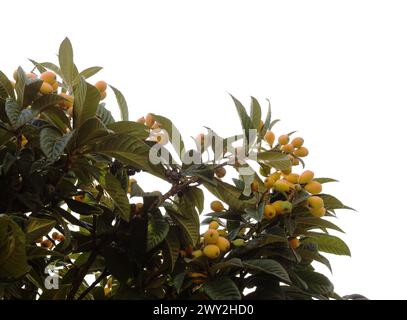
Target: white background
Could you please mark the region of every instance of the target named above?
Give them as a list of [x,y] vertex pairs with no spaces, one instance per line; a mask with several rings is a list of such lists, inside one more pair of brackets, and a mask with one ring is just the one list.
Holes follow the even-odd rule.
[[[326,1],[211,1],[167,1],[42,1],[10,1],[2,3],[0,69],[10,75],[18,65],[28,67],[26,58],[55,61],[59,43],[67,36],[73,41],[78,66],[82,68],[94,65],[105,66],[104,71],[95,80],[104,79],[121,90],[126,96],[133,119],[152,112],[169,116],[187,137],[202,132],[202,126],[210,126],[223,135],[228,136],[239,132],[239,122],[228,91],[247,103],[251,94],[266,106],[266,98],[271,98],[273,117],[284,120],[276,128],[278,135],[296,129],[304,137],[311,153],[307,160],[307,168],[314,170],[318,176],[327,176],[339,179],[341,183],[327,186],[325,191],[336,195],[347,204],[357,209],[358,213],[344,211],[339,213],[339,223],[348,233],[343,237],[350,245],[354,257],[332,258],[334,273],[332,277],[338,294],[361,293],[373,299],[407,299],[405,228],[406,223],[405,198],[406,175],[402,166],[406,155],[405,111],[407,100],[407,3],[403,1]],[[107,100],[114,109],[114,100],[111,93]],[[165,188],[152,184],[151,189]]]

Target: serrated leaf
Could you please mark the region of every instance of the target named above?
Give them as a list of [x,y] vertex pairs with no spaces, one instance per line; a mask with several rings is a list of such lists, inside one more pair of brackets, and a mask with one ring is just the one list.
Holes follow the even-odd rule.
[[26,242],[28,243],[32,243],[39,239],[40,238],[46,235],[54,228],[55,224],[56,224],[54,220],[43,219],[41,218],[29,217],[26,229]]
[[251,272],[258,272],[267,274],[275,276],[285,283],[291,283],[291,281],[288,274],[282,265],[276,261],[271,259],[257,259],[255,260],[249,260],[243,261],[243,265]]
[[94,205],[83,202],[77,201],[73,199],[65,199],[65,201],[69,209],[76,213],[83,215],[101,214],[103,212],[102,208],[98,207]]
[[289,169],[293,166],[292,165],[291,161],[287,155],[277,151],[273,151],[272,150],[268,151],[260,152],[257,155],[257,160],[261,161],[269,165],[278,170],[285,170]]
[[343,240],[335,236],[327,234],[323,234],[314,232],[307,232],[308,238],[302,241],[306,244],[307,243],[312,243],[318,245],[318,250],[324,252],[339,255],[352,256],[349,248]]
[[74,128],[80,127],[86,120],[95,116],[96,115],[100,100],[100,94],[97,88],[91,85],[81,78],[77,85],[75,86],[74,91],[75,100],[74,101]]
[[258,128],[260,125],[261,117],[262,113],[260,105],[257,99],[253,97],[251,97],[251,108],[250,115],[254,128]]
[[295,219],[298,224],[304,224],[309,226],[310,227],[320,228],[329,229],[335,230],[342,233],[345,233],[342,229],[333,223],[327,220],[319,218],[311,217],[299,217]]
[[106,103],[103,103],[99,104],[96,111],[96,115],[100,118],[105,125],[107,125],[115,122],[115,120],[112,115],[110,111],[106,109],[105,104]]
[[313,180],[318,182],[322,184],[327,183],[335,182],[339,182],[340,181],[330,178],[314,178]]
[[335,197],[331,195],[327,194],[322,194],[318,196],[321,197],[324,201],[325,208],[329,210],[342,209],[347,209],[355,211],[356,210],[352,208],[345,205],[339,200]]
[[121,115],[121,119],[124,121],[128,121],[128,108],[126,100],[123,94],[116,88],[110,85],[109,86],[113,91],[115,95],[120,111]]
[[109,195],[113,202],[117,210],[120,217],[126,221],[129,221],[130,217],[130,206],[126,191],[121,186],[120,182],[116,179],[117,178],[108,172],[100,181],[101,185]]
[[204,284],[203,289],[210,299],[215,300],[241,300],[241,295],[239,290],[235,283],[231,279],[227,277],[222,277],[213,280]]
[[255,208],[256,201],[254,198],[249,200],[239,200],[240,194],[241,196],[241,191],[237,188],[223,181],[217,180],[216,186],[208,183],[204,183],[205,188],[209,191],[216,197],[230,206],[230,209],[237,211],[243,211],[247,208]]
[[334,290],[334,286],[328,278],[321,274],[313,271],[297,271],[297,275],[304,281],[307,283],[309,292],[317,294],[327,295],[331,294]]
[[149,128],[143,124],[132,121],[117,121],[119,122],[115,122],[107,124],[107,128],[115,133],[133,135],[140,139],[145,139],[149,137]]
[[176,127],[172,122],[171,120],[163,116],[154,114],[154,119],[162,125],[160,127],[166,131],[168,135],[168,137],[178,155],[181,159],[184,157],[185,151],[185,147],[184,142],[181,135],[179,131]]
[[64,152],[65,149],[73,135],[73,131],[69,132],[62,136],[60,132],[53,128],[46,127],[41,130],[40,135],[40,146],[46,157],[52,162],[56,161]]
[[199,222],[192,214],[188,213],[183,213],[179,212],[177,208],[169,204],[165,204],[164,206],[167,213],[181,228],[186,236],[190,244],[195,245],[198,243],[200,235],[199,232],[199,226],[200,228]]
[[64,80],[68,85],[72,85],[74,80],[76,76],[75,68],[73,58],[73,52],[72,45],[69,39],[65,38],[61,44],[59,50],[58,58],[61,71],[62,77]]
[[161,216],[156,215],[152,215],[149,219],[148,225],[147,242],[147,247],[146,251],[148,252],[161,243],[166,237],[169,231],[169,225],[167,221]]
[[10,81],[6,75],[1,71],[0,72],[0,96],[4,98],[11,97],[15,96],[14,95],[14,90],[12,85]]
[[168,258],[164,260],[169,266],[170,272],[172,272],[175,266],[177,259],[179,255],[180,245],[179,235],[176,230],[176,228],[170,228],[170,229],[164,241],[164,253],[165,251],[164,256]]
[[101,70],[104,68],[97,66],[93,66],[95,67],[91,67],[87,68],[80,72],[77,78],[77,81],[79,81],[79,78],[82,77],[86,79],[91,77],[96,74]]
[[27,262],[25,243],[25,234],[17,224],[8,216],[1,214],[0,217],[0,279],[9,278],[13,279],[21,277],[31,269]]
[[163,166],[152,164],[149,158],[150,147],[143,141],[131,135],[117,134],[112,134],[100,140],[99,143],[92,146],[90,152],[99,153],[109,157],[113,157],[121,161],[125,164],[131,165],[147,171],[156,176],[164,179],[165,177]]

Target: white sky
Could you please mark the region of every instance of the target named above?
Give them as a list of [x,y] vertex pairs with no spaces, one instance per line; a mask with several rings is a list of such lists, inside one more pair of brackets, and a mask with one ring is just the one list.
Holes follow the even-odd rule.
[[[228,92],[247,103],[251,94],[266,105],[265,98],[270,98],[274,117],[284,121],[275,128],[279,134],[298,129],[311,153],[307,160],[307,168],[315,171],[317,175],[338,178],[342,183],[328,186],[324,190],[335,195],[360,213],[341,211],[339,224],[348,232],[344,239],[350,244],[353,258],[332,258],[334,273],[332,278],[339,294],[361,293],[373,299],[407,299],[405,239],[406,212],[403,204],[406,175],[404,169],[399,169],[405,159],[405,112],[407,100],[407,1],[270,1],[208,0],[134,1],[70,1],[59,4],[54,1],[14,1],[2,3],[0,69],[10,75],[18,65],[28,66],[25,58],[32,58],[38,61],[55,60],[59,43],[67,36],[72,40],[79,68],[98,64],[105,68],[95,80],[104,79],[121,90],[127,98],[131,117],[135,119],[150,112],[166,115],[173,120],[185,136],[196,136],[203,126],[210,126],[225,136],[238,133],[240,125]],[[113,93],[106,102],[114,106]],[[152,189],[161,189],[156,184],[150,183]]]

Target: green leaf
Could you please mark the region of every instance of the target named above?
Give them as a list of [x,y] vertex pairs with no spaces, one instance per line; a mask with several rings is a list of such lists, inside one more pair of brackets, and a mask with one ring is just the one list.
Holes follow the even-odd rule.
[[1,147],[10,141],[10,140],[13,136],[13,134],[8,131],[4,130],[1,127],[0,129],[0,147]]
[[28,243],[32,243],[34,242],[40,238],[46,235],[53,229],[55,225],[55,221],[53,220],[43,219],[41,218],[29,217],[28,223],[26,229],[26,242]]
[[233,268],[244,269],[244,266],[240,258],[233,258],[219,263],[217,263],[211,266],[211,270],[215,273],[219,270],[225,270],[223,269]]
[[39,63],[31,59],[28,59],[38,70],[41,73],[46,72],[47,70],[46,68]]
[[314,178],[313,180],[318,182],[322,184],[327,183],[334,182],[338,182],[340,181],[330,178]]
[[[262,129],[259,135],[259,141],[264,137],[268,129],[269,131],[273,125],[273,123],[270,123],[271,119],[271,104],[269,100],[268,101],[268,109],[266,117],[263,128]],[[276,121],[278,121],[277,119]]]
[[118,89],[110,85],[109,86],[113,91],[116,97],[117,103],[118,103],[121,114],[121,118],[123,121],[127,121],[129,120],[128,115],[128,108],[127,103],[124,96],[123,95]]
[[156,215],[152,215],[149,219],[148,227],[147,240],[147,247],[146,251],[148,252],[154,248],[162,242],[166,237],[169,231],[169,225],[167,221],[160,215],[160,216]]
[[287,155],[277,151],[275,151],[269,150],[271,151],[259,152],[257,155],[257,159],[269,165],[278,170],[285,170],[290,169],[292,165],[290,160],[288,156]]
[[62,73],[60,68],[56,65],[54,63],[48,62],[43,62],[39,63],[42,67],[48,69],[52,71],[61,77],[62,77]]
[[117,134],[112,134],[100,140],[98,144],[93,145],[90,151],[93,152],[116,158],[125,164],[132,165],[163,179],[165,178],[164,170],[162,166],[152,164],[149,158],[150,147],[143,141],[131,135]]
[[14,100],[10,98],[6,100],[6,112],[11,124],[15,129],[19,128],[32,120],[40,113],[47,108],[65,100],[59,95],[48,94],[50,95],[44,95],[34,101],[31,108],[22,109],[18,103]]
[[66,133],[68,129],[72,129],[71,126],[70,121],[67,116],[65,112],[60,108],[51,106],[47,108],[41,112],[41,115],[44,119],[57,128],[58,128],[61,133]]
[[80,72],[76,80],[79,81],[79,78],[82,77],[86,79],[91,77],[96,74],[101,70],[104,68],[97,66],[93,66],[95,67],[90,67]]
[[126,221],[129,221],[130,217],[130,206],[126,191],[121,186],[120,180],[115,179],[117,178],[108,172],[100,181],[100,183],[105,190],[109,195],[113,202],[117,210],[120,217]]
[[316,251],[307,250],[302,248],[298,248],[300,249],[296,249],[296,253],[300,255],[302,259],[311,261],[315,261],[320,262],[320,263],[325,265],[330,271],[332,274],[332,269],[330,263],[328,259],[321,255]]
[[304,281],[307,283],[309,292],[317,294],[327,295],[331,294],[334,290],[334,286],[328,278],[321,274],[313,271],[297,271],[297,275]]
[[160,115],[154,115],[155,120],[161,124],[161,128],[165,130],[167,132],[169,140],[173,145],[175,150],[180,158],[182,159],[185,153],[185,147],[184,142],[180,133],[176,126],[172,123],[172,121],[165,117]]
[[57,251],[53,250],[49,250],[45,248],[34,245],[32,245],[26,247],[27,255],[27,260],[37,259],[40,258],[44,258],[50,256],[63,258],[65,256],[64,255]]
[[100,214],[104,212],[103,211],[102,208],[83,202],[78,201],[71,199],[65,199],[65,201],[69,209],[79,214],[84,215]]
[[107,124],[107,128],[115,133],[133,135],[142,140],[148,138],[149,136],[149,128],[143,124],[132,121],[117,121],[119,122],[115,122]]
[[250,114],[251,120],[253,124],[254,128],[258,128],[260,125],[261,117],[262,113],[260,105],[257,99],[253,97],[251,97],[251,110]]
[[46,157],[52,162],[54,162],[63,154],[66,147],[73,135],[74,131],[66,133],[65,135],[61,135],[61,133],[53,128],[46,127],[41,130],[40,135],[40,146]]
[[222,277],[213,280],[204,284],[203,289],[210,299],[215,300],[241,300],[241,295],[239,290],[235,283],[231,279],[227,277]]
[[322,194],[318,196],[321,197],[324,201],[325,208],[328,210],[343,209],[347,209],[355,211],[356,210],[352,208],[345,205],[339,200],[333,196],[331,195],[326,194]]
[[189,187],[183,194],[182,200],[188,203],[197,208],[199,214],[203,213],[204,205],[204,194],[202,190],[202,189],[195,187]]
[[308,228],[312,227],[319,228],[328,229],[332,229],[342,233],[345,233],[342,229],[333,223],[327,220],[319,218],[311,217],[297,217],[295,221],[299,224],[304,224],[309,226]]
[[17,224],[8,216],[0,214],[0,278],[11,278],[13,279],[18,278],[29,272],[30,268],[27,262],[25,243],[25,234]]
[[100,118],[105,125],[107,125],[115,122],[115,120],[112,115],[110,111],[105,108],[105,103],[100,103],[102,104],[99,104],[96,111],[96,115]]
[[74,80],[77,75],[76,67],[75,67],[73,59],[73,51],[71,43],[69,39],[65,38],[61,44],[59,50],[59,52],[58,57],[61,71],[62,77],[68,85],[72,85]]
[[85,145],[97,139],[108,135],[108,130],[107,128],[100,119],[96,117],[92,117],[87,119],[79,128],[75,137],[76,145],[77,147]]
[[100,94],[97,88],[93,86],[88,83],[81,77],[80,80],[74,89],[74,94],[75,98],[74,103],[74,128],[80,127],[86,120],[95,116],[96,115],[100,100]]
[[251,272],[258,273],[263,273],[275,276],[282,281],[286,283],[292,283],[286,271],[282,265],[276,261],[271,259],[257,259],[255,260],[249,260],[243,261],[243,265]]
[[14,90],[12,85],[10,81],[6,75],[1,71],[0,72],[0,96],[4,98],[11,97],[15,96],[14,95]]
[[244,107],[240,101],[236,99],[233,95],[230,95],[233,100],[238,114],[241,122],[242,129],[245,131],[249,129],[255,129],[253,125],[252,121],[248,115],[245,108]]
[[337,255],[352,256],[349,248],[343,240],[335,236],[327,234],[323,234],[314,232],[307,232],[306,236],[310,237],[303,240],[303,244],[312,243],[318,245],[318,250],[320,251]]
[[228,204],[231,210],[238,211],[243,211],[247,208],[254,208],[256,203],[255,199],[246,200],[244,201],[239,199],[242,192],[237,188],[225,182],[218,180],[216,186],[208,183],[204,183],[205,188],[209,191],[216,197],[222,201]]
[[168,258],[163,260],[168,263],[170,271],[172,272],[174,268],[179,255],[180,245],[179,235],[176,228],[170,228],[170,229],[164,241],[164,256]]
[[199,230],[200,225],[199,224],[199,218],[197,224],[197,219],[190,213],[181,212],[175,207],[166,203],[164,206],[167,213],[182,229],[188,240],[191,245],[196,245],[198,242],[200,237]]

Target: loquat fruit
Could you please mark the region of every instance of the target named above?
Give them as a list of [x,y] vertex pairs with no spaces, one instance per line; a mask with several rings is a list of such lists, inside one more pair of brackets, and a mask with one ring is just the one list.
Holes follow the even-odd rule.
[[305,185],[304,189],[308,192],[314,195],[320,194],[322,190],[322,186],[319,182],[315,181],[312,181]]
[[246,243],[244,239],[234,239],[236,240],[232,241],[232,244],[236,247],[241,247],[245,245]]
[[291,173],[287,175],[286,174],[285,179],[289,182],[295,184],[297,184],[299,182],[299,178],[300,178],[299,174]]
[[214,244],[210,244],[206,246],[205,246],[203,250],[203,254],[210,259],[215,259],[220,256],[220,251],[219,247]]
[[295,155],[299,157],[304,157],[308,156],[309,152],[307,148],[305,147],[301,147],[299,148],[293,152],[294,154]]
[[283,145],[281,148],[282,151],[286,153],[293,153],[294,151],[294,146],[291,144],[285,144],[287,145]]
[[51,94],[54,90],[51,84],[47,83],[48,82],[43,82],[40,88],[40,92],[43,94]]
[[94,86],[100,91],[98,92],[102,92],[106,91],[107,87],[107,83],[106,82],[101,80],[101,81],[96,82]]
[[314,179],[314,172],[309,170],[305,171],[300,175],[299,181],[299,184],[306,184],[310,182]]
[[299,148],[303,146],[304,142],[304,139],[300,137],[297,137],[293,139],[291,143],[295,148]]
[[282,214],[291,213],[293,207],[291,203],[289,201],[285,201],[280,200],[273,202],[272,205],[275,208],[276,212],[277,215]]
[[272,147],[274,143],[275,139],[275,136],[273,132],[271,131],[267,131],[264,137],[264,140]]
[[268,220],[269,220],[273,219],[276,215],[277,214],[275,206],[269,204],[264,207],[264,218]]
[[221,212],[225,209],[223,205],[220,201],[215,200],[215,201],[212,202],[210,206],[212,211],[217,212]]
[[289,143],[290,139],[291,138],[287,135],[282,135],[278,138],[278,142],[280,146],[287,145]]
[[312,208],[317,209],[324,207],[324,202],[322,198],[317,196],[312,196],[307,199],[308,206]]
[[223,166],[221,167],[216,168],[214,172],[215,172],[215,175],[219,178],[221,178],[225,177],[226,173],[226,170]]
[[218,222],[216,221],[211,221],[209,225],[209,229],[212,229],[217,230],[219,227],[220,226]]
[[202,250],[196,250],[194,251],[193,251],[191,255],[192,255],[193,258],[197,258],[202,256],[203,254]]
[[319,218],[323,217],[326,213],[326,209],[323,207],[321,208],[312,208],[309,210],[312,215],[317,218]]
[[42,73],[41,72],[40,79],[49,84],[52,85],[56,82],[56,78],[57,78],[55,73],[51,71],[46,71]]
[[295,250],[295,249],[299,248],[300,244],[300,240],[297,238],[293,238],[289,239],[289,244],[291,248]]
[[155,121],[154,116],[153,114],[149,113],[148,113],[145,118],[145,124],[149,127],[151,128],[153,125]]
[[222,253],[223,252],[227,252],[230,248],[230,244],[229,240],[223,237],[219,237],[216,243],[216,244]]
[[278,180],[274,183],[273,190],[280,192],[287,192],[294,188],[293,184],[289,182],[286,180]]
[[218,231],[213,229],[210,229],[206,231],[204,235],[204,240],[206,244],[216,244],[217,241],[219,237],[219,235]]
[[106,91],[102,91],[101,93],[100,91],[100,100],[104,100],[105,99],[107,95]]

